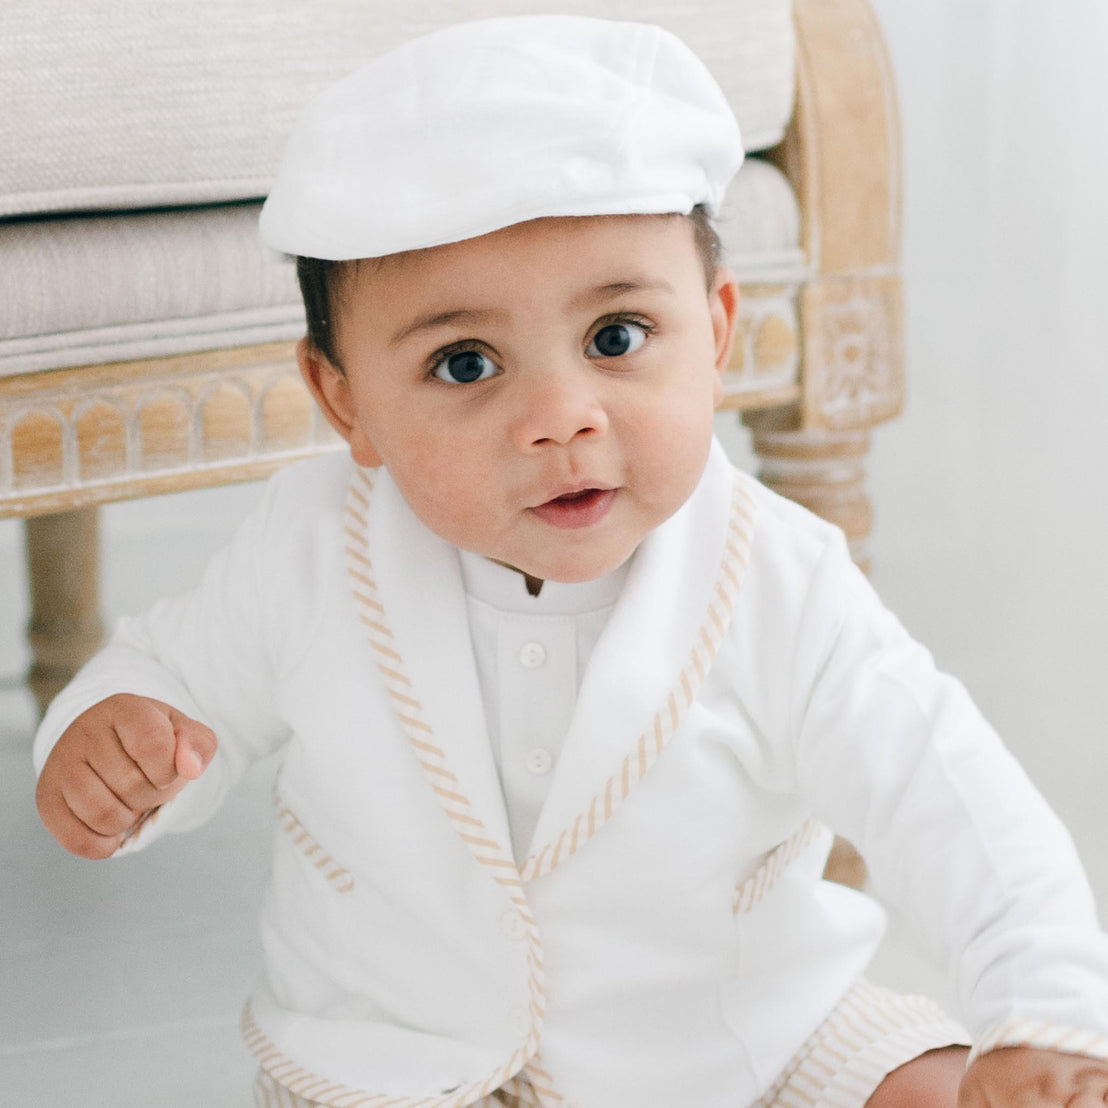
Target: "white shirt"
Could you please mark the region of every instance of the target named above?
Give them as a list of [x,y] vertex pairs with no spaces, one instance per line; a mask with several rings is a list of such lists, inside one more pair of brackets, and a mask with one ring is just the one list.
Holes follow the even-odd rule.
[[528,594],[523,575],[475,554],[459,551],[473,647],[491,748],[504,794],[514,855],[519,862],[526,856],[571,720],[587,663],[623,587],[629,562],[598,580],[575,584],[545,581],[538,597]]

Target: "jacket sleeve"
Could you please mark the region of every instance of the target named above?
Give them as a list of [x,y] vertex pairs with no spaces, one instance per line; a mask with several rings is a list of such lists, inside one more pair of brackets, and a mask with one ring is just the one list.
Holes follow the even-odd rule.
[[274,603],[274,574],[266,559],[279,494],[277,481],[271,481],[259,505],[238,529],[228,546],[211,560],[195,590],[157,602],[145,615],[120,620],[108,644],[95,655],[51,704],[37,733],[33,754],[36,772],[40,772],[51,749],[74,719],[96,703],[116,693],[131,693],[163,701],[212,728],[218,740],[218,751],[202,777],[190,783],[123,844],[117,854],[143,846],[167,830],[187,830],[207,821],[251,762],[275,750],[287,735],[278,709],[275,646],[283,638],[278,624],[284,606]]
[[823,820],[858,846],[869,865],[875,894],[898,908],[932,956],[947,970],[962,1018],[975,1037],[975,1054],[1009,1044],[1045,1047],[1108,1059],[1108,937],[1099,929],[1093,897],[1069,834],[956,680],[937,671],[929,652],[912,640],[852,563],[843,540],[833,538],[813,574],[798,633],[791,703],[797,782]]

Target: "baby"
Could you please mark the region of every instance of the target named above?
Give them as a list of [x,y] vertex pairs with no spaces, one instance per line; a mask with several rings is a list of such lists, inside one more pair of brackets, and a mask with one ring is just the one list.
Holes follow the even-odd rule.
[[[89,858],[123,854],[209,818],[251,761],[281,749],[272,881],[261,915],[266,974],[244,1013],[244,1036],[259,1060],[258,1105],[421,1108],[496,1104],[604,1108],[740,1108],[744,1105],[950,1106],[1074,1105],[1108,1104],[1108,944],[1068,837],[966,696],[878,602],[834,528],[732,469],[712,435],[739,295],[709,222],[743,156],[736,120],[703,65],[669,33],[645,25],[546,15],[481,21],[434,33],[382,56],[315,100],[295,130],[261,221],[265,243],[296,258],[309,319],[298,362],[314,398],[350,451],[286,468],[196,590],[128,621],[50,708],[36,741],[39,812],[63,847]],[[870,897],[821,879],[834,829],[862,848],[879,895],[898,905],[948,972],[966,1032],[925,998],[898,996],[864,979],[884,918]]]

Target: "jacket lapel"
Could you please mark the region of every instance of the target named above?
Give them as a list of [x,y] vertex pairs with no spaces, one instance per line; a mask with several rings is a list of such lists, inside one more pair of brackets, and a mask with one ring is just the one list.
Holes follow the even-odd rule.
[[582,683],[573,720],[521,874],[528,880],[542,876],[584,844],[612,814],[675,734],[711,662],[730,617],[750,548],[754,507],[747,478],[737,475],[718,444],[714,444],[705,474],[689,502],[641,543],[612,616],[595,648]]
[[[510,839],[504,800],[490,746],[470,636],[460,566],[456,549],[427,530],[412,513],[386,472],[381,470],[364,472],[372,485],[367,523],[367,554],[377,586],[377,595],[383,610],[378,615],[393,637],[382,649],[394,649],[399,661],[384,654],[383,674],[389,684],[389,673],[401,673],[411,684],[399,683],[394,703],[403,722],[418,715],[403,698],[410,697],[421,710],[420,718],[428,731],[418,731],[413,740],[443,753],[425,764],[430,782],[462,833],[477,820],[485,829],[477,837],[493,840],[504,857],[511,859]],[[460,811],[458,797],[469,803]]]
[[[736,473],[717,442],[698,488],[688,502],[641,544],[616,607],[595,648],[584,677],[572,721],[528,855],[518,872],[525,881],[538,878],[575,853],[611,817],[679,730],[725,634],[744,573],[753,536],[755,506],[750,479]],[[357,472],[351,487],[348,527],[353,592],[399,718],[447,815],[480,862],[511,873],[511,884],[517,884],[504,799],[487,732],[457,550],[428,531],[413,514],[384,470]]]

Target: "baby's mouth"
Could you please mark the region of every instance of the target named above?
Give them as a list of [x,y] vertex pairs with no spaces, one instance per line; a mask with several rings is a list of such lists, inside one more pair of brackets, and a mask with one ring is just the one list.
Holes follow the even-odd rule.
[[589,487],[561,494],[532,509],[535,514],[546,523],[559,528],[577,528],[588,527],[604,518],[613,503],[617,490]]

